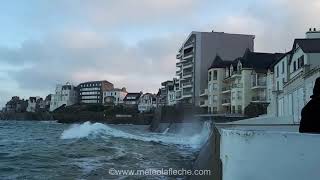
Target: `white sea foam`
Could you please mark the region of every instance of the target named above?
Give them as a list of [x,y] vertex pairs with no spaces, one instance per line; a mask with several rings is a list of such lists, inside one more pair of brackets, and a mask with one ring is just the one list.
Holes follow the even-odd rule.
[[167,133],[169,130],[169,128],[166,128],[162,134],[167,134]]
[[165,144],[175,144],[189,146],[194,148],[198,148],[204,144],[208,138],[211,132],[210,123],[206,122],[204,123],[201,131],[197,134],[190,136],[176,134],[168,133],[150,133],[150,132],[142,134],[136,134],[128,133],[101,123],[96,123],[84,122],[86,123],[73,125],[70,128],[65,130],[61,135],[61,139],[75,139],[89,137],[114,137],[125,138],[144,141],[150,141],[157,142]]

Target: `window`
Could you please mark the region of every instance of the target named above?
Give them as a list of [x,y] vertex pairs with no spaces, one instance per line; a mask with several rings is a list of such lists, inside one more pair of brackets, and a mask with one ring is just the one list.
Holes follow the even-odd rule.
[[217,80],[217,70],[216,70],[214,71],[213,72],[213,80]]
[[235,106],[232,106],[232,111],[231,109],[232,113],[235,113]]
[[240,105],[238,105],[238,113],[241,114],[242,114],[242,106]]
[[297,69],[297,65],[295,60],[293,66],[293,71],[296,71]]
[[213,102],[217,102],[217,96],[215,95],[211,96],[213,97]]
[[279,90],[279,81],[277,81],[277,90]]
[[242,91],[237,91],[237,98],[238,100],[242,99],[241,92]]
[[276,77],[279,77],[279,66],[277,66],[276,71]]
[[217,91],[217,84],[215,83],[213,84],[212,85],[212,91],[213,93],[216,89]]
[[210,71],[209,70],[208,80],[211,81],[212,72]]
[[298,69],[302,67],[304,64],[304,57],[302,54],[302,56],[298,58]]
[[285,65],[284,61],[282,61],[282,75],[284,73]]
[[212,109],[212,113],[217,113],[217,107],[213,107]]

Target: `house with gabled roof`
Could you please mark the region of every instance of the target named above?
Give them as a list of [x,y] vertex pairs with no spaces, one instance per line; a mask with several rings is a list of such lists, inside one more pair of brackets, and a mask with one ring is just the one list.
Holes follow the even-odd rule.
[[275,116],[286,117],[291,117],[294,123],[299,123],[301,116],[301,111],[305,104],[309,101],[312,94],[314,83],[316,78],[320,76],[320,31],[315,30],[310,28],[306,35],[304,39],[295,39],[291,50],[280,60],[272,66],[274,72],[273,95],[276,103],[272,106],[270,106],[270,114]]
[[128,106],[132,106],[137,107],[139,103],[140,95],[141,97],[142,92],[138,92],[140,93],[127,93],[124,99],[123,98],[123,103]]

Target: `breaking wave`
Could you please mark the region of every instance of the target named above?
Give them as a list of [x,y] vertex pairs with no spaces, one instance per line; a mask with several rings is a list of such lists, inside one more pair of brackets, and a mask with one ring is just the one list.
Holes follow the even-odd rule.
[[188,136],[170,133],[153,133],[149,132],[142,134],[136,134],[128,133],[101,123],[94,123],[86,122],[82,124],[76,124],[65,130],[61,135],[61,139],[75,139],[93,137],[103,137],[101,138],[110,137],[114,137],[132,139],[141,141],[152,142],[156,142],[164,144],[173,144],[187,146],[194,148],[198,148],[202,146],[207,140],[211,132],[210,123],[208,122],[204,122],[201,131],[197,134]]

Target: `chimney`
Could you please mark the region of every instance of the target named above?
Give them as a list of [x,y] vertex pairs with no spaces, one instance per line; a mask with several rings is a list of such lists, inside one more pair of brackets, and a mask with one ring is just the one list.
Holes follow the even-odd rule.
[[320,38],[320,31],[316,31],[318,30],[315,28],[309,28],[309,30],[310,31],[306,32],[306,37],[304,38],[308,39],[311,39]]

